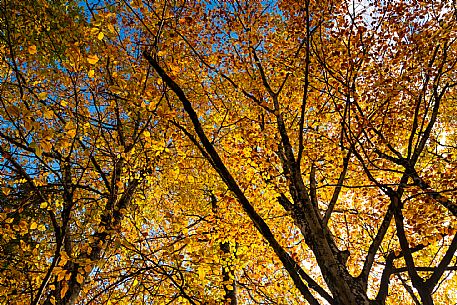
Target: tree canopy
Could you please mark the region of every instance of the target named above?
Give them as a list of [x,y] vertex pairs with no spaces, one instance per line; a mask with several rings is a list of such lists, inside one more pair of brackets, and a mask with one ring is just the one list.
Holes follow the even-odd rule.
[[449,304],[457,303],[457,85],[457,9],[455,1],[438,0],[352,1],[316,0],[207,0],[85,0],[0,0],[0,304],[196,304],[328,304],[332,305]]

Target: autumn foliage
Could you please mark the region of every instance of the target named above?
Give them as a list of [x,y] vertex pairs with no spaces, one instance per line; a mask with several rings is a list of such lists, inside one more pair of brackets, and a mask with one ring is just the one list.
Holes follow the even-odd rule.
[[0,304],[328,304],[332,305],[431,304],[455,304],[457,300],[457,116],[457,9],[453,1],[419,1],[248,0],[244,1],[144,0],[123,1],[0,0]]

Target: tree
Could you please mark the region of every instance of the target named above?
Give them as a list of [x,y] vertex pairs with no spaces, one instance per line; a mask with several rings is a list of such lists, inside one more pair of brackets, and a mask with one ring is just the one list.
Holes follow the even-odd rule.
[[[455,46],[456,8],[446,1],[421,2],[245,1],[107,1],[79,3],[38,0],[30,4],[3,2],[1,40],[2,55],[1,143],[2,166],[2,291],[5,301],[36,304],[145,303],[221,304],[277,303],[292,304],[445,304],[455,302],[456,203],[455,87],[457,55]],[[22,249],[11,257],[11,248]]]
[[[159,156],[157,147],[151,155],[142,155],[152,149],[151,145],[139,153],[134,152],[134,145],[144,145],[145,140],[138,137],[152,127],[150,114],[132,113],[135,122],[123,114],[128,111],[121,106],[118,96],[103,89],[110,84],[110,70],[105,78],[93,80],[94,66],[98,60],[96,50],[103,47],[100,34],[91,28],[75,3],[52,1],[2,2],[2,53],[4,57],[2,68],[2,121],[1,140],[3,202],[2,209],[3,234],[2,241],[2,275],[4,300],[35,304],[50,303],[70,304],[75,303],[90,273],[94,272],[103,255],[107,255],[113,232],[119,232],[124,212],[144,176],[153,173],[153,168]],[[148,165],[138,168],[133,160],[144,157]],[[86,47],[94,36],[99,38],[97,43],[90,43],[90,49]]]

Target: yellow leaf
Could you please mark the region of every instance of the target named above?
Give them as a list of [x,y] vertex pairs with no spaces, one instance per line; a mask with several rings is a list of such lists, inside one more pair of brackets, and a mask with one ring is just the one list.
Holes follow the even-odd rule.
[[67,285],[63,285],[63,286],[60,293],[61,298],[63,298],[68,290],[69,287]]
[[37,157],[41,158],[42,154],[42,150],[40,146],[37,146],[35,149],[35,153]]
[[47,202],[43,202],[40,204],[40,208],[44,209],[47,208],[48,204]]
[[67,135],[72,138],[76,135],[76,129],[71,129],[67,131]]
[[38,94],[38,98],[41,100],[45,100],[47,97],[48,96],[47,92],[42,92]]
[[48,152],[52,149],[52,144],[48,141],[44,141],[41,143],[40,144],[43,151]]
[[100,41],[101,40],[104,38],[104,33],[102,32],[100,32],[97,37]]
[[159,51],[158,53],[157,51],[157,56],[162,56],[166,54],[166,52],[164,51]]
[[67,256],[66,252],[61,252],[61,255],[59,265],[64,266],[67,262],[69,259],[68,254]]
[[91,64],[96,64],[99,60],[98,56],[96,55],[89,55],[87,58],[88,63]]
[[33,230],[37,228],[38,226],[36,222],[32,222],[31,226],[30,224],[30,229]]
[[199,278],[201,281],[204,280],[205,276],[205,272],[204,268],[200,267],[199,269],[198,267],[198,274]]
[[123,93],[123,92],[122,88],[121,88],[117,86],[113,86],[112,85],[111,90],[114,94],[118,94],[119,95]]
[[10,189],[8,188],[3,188],[2,190],[5,196],[6,194],[6,196],[10,193]]
[[81,274],[77,274],[76,279],[79,284],[82,284],[84,280],[83,276]]
[[61,281],[65,278],[66,274],[66,271],[65,270],[61,270],[58,274],[57,279],[57,281]]
[[44,232],[46,229],[46,227],[42,224],[38,226],[38,230],[42,232]]
[[18,225],[22,233],[23,232],[27,232],[28,230],[28,226],[26,221],[25,220],[21,220]]
[[45,110],[43,114],[44,118],[48,119],[52,119],[54,116],[54,112],[51,110]]
[[28,48],[28,52],[31,54],[35,54],[37,53],[37,49],[35,45],[30,45]]
[[88,76],[92,78],[93,76],[94,78],[94,71],[92,68],[90,71],[89,69]]
[[107,25],[108,30],[112,33],[114,33],[115,30],[113,25],[109,23]]
[[144,132],[144,136],[147,138],[150,138],[151,135],[149,131],[145,130]]
[[86,265],[84,268],[85,272],[88,273],[92,270],[92,266],[90,265]]

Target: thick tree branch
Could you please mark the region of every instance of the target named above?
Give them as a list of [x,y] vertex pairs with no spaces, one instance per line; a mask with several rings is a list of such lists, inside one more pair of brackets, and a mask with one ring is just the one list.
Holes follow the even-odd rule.
[[319,304],[315,297],[312,295],[294,267],[295,263],[288,254],[277,241],[270,229],[263,219],[256,211],[244,194],[231,174],[226,167],[216,150],[207,137],[203,129],[196,113],[192,105],[179,85],[171,79],[158,63],[146,50],[142,55],[155,70],[165,83],[170,87],[180,100],[194,127],[196,133],[203,146],[211,159],[213,167],[219,174],[226,184],[229,189],[234,193],[244,210],[253,222],[254,225],[261,234],[269,243],[272,248],[285,267],[295,284],[303,296],[309,303],[317,305]]
[[391,221],[393,216],[393,206],[390,204],[385,214],[382,222],[377,231],[376,235],[369,248],[366,256],[362,270],[359,276],[366,290],[368,284],[368,280],[371,269],[375,260],[376,254],[378,251],[390,226]]
[[416,268],[409,244],[406,237],[406,233],[404,227],[404,219],[403,214],[401,208],[400,198],[394,194],[391,198],[393,208],[397,234],[408,270],[408,274],[409,274],[413,284],[416,289],[420,289],[423,283],[423,279],[418,275]]
[[[400,258],[404,256],[404,252],[402,251],[396,256],[394,252],[390,252],[387,256],[385,266],[381,278],[380,285],[376,299],[379,304],[384,304],[388,294],[388,290],[390,282],[390,276],[398,269],[395,269],[393,264],[394,260]],[[423,245],[419,245],[411,249],[412,253],[419,251],[426,247]],[[405,266],[405,271],[409,270]]]
[[428,279],[426,280],[425,284],[430,291],[433,290],[446,270],[457,270],[457,269],[452,269],[452,267],[448,267],[452,260],[455,256],[457,249],[457,234],[455,234],[451,243],[440,263],[438,265],[434,270],[432,276]]

